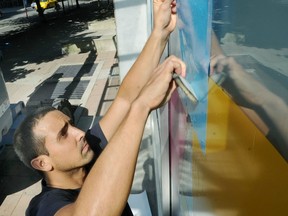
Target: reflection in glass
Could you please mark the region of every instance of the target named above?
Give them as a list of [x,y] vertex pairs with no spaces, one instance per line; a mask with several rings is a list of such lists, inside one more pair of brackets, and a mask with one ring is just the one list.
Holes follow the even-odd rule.
[[[285,22],[288,18],[288,14],[283,12],[288,10],[288,5],[287,1],[267,1],[233,1],[215,1],[214,12],[213,29],[215,33],[212,34],[211,68],[211,76],[216,82],[222,86],[238,105],[242,107],[244,111],[264,134],[286,160],[288,160],[288,111],[287,107],[288,99],[288,45],[287,41],[288,33]],[[223,2],[222,6],[219,2]]]

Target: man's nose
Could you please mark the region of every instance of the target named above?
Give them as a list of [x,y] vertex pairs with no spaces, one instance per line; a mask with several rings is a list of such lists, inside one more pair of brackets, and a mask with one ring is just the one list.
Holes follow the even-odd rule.
[[78,128],[74,126],[71,126],[71,132],[73,135],[75,137],[79,139],[82,139],[80,138],[85,136],[85,132]]

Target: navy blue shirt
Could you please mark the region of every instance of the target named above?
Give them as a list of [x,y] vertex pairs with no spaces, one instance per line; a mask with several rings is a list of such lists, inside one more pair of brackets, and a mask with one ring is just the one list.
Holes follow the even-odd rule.
[[[63,189],[48,187],[46,184],[45,180],[40,181],[42,185],[42,189],[41,193],[34,197],[30,202],[28,207],[26,211],[26,216],[53,216],[57,211],[63,207],[76,201],[80,191],[80,189]],[[107,141],[98,123],[92,127],[91,130],[87,131],[86,136],[85,136],[91,148],[95,153],[94,160],[87,167],[88,171],[90,170],[97,158],[100,154],[103,148],[107,145]],[[127,202],[123,211],[122,216],[134,216]],[[113,207],[113,204],[110,205]]]

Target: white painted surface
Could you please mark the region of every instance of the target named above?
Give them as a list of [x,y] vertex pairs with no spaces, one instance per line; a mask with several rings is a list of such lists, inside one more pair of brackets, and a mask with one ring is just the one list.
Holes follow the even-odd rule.
[[151,31],[151,25],[152,21],[151,16],[151,5],[150,0],[114,0],[115,14],[116,25],[117,39],[117,46],[119,61],[120,77],[121,81],[135,61],[142,49]]

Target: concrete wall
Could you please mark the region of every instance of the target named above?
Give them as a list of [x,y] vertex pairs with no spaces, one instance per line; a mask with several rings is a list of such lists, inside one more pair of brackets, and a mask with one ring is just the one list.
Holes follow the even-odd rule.
[[151,31],[151,26],[152,21],[151,12],[151,7],[150,0],[114,0],[115,14],[116,23],[117,39],[117,45],[119,62],[120,76],[121,81],[128,71],[131,66],[132,66],[143,47]]

